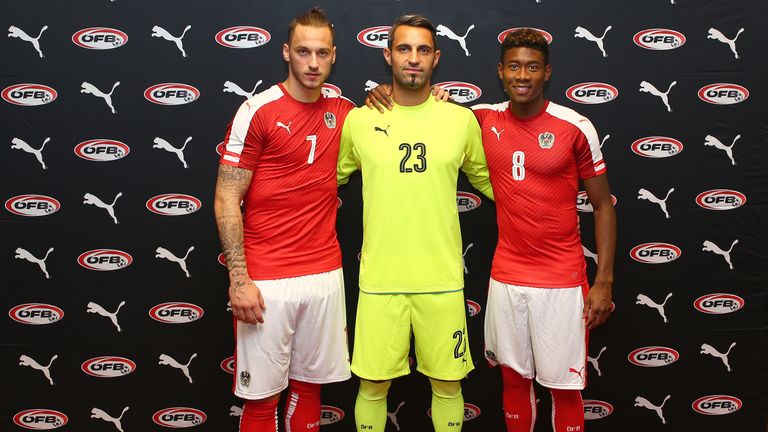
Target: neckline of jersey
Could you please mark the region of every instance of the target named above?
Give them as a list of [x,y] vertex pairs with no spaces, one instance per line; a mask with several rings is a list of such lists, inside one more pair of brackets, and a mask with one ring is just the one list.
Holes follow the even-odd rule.
[[550,102],[549,100],[545,100],[543,105],[540,111],[534,115],[530,117],[525,118],[521,118],[515,115],[511,109],[511,103],[508,105],[507,110],[510,116],[515,120],[519,122],[530,122],[535,120],[539,118],[546,112]]
[[278,82],[277,85],[280,89],[283,94],[287,99],[289,101],[300,106],[311,106],[315,104],[321,103],[322,100],[326,98],[324,96],[321,92],[321,94],[317,101],[313,102],[303,102],[296,99],[289,93],[282,82]]
[[418,110],[424,107],[429,104],[431,100],[434,100],[430,92],[430,95],[426,98],[424,102],[420,103],[421,104],[407,106],[398,104],[393,100],[393,106],[399,110],[403,110],[408,111]]

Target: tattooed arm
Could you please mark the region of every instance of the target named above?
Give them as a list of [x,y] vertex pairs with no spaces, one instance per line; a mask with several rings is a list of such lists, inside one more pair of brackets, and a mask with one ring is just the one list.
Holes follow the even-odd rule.
[[228,267],[230,280],[229,293],[233,316],[242,321],[250,324],[263,323],[262,312],[266,307],[259,288],[255,285],[248,274],[243,243],[243,221],[240,203],[249,186],[253,173],[249,170],[221,164],[219,168],[215,194],[214,210],[222,248]]

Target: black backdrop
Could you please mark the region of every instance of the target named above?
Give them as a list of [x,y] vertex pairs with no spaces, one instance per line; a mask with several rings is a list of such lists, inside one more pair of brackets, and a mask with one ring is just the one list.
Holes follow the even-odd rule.
[[[227,270],[217,262],[220,252],[211,209],[219,142],[243,96],[239,94],[265,89],[286,75],[280,52],[288,20],[315,3],[86,0],[75,2],[0,2],[0,24],[9,31],[0,41],[0,113],[2,228],[0,308],[9,312],[0,322],[1,429],[117,430],[109,418],[119,418],[124,431],[167,430],[162,425],[191,426],[201,430],[235,430],[241,401],[231,396],[227,361],[232,352],[231,322],[226,303]],[[387,26],[399,13],[420,12],[464,38],[467,51],[447,36],[438,37],[444,55],[432,82],[454,82],[453,92],[474,102],[500,102],[505,98],[496,78],[500,33],[512,27],[531,26],[549,32],[554,73],[547,96],[591,118],[602,140],[619,219],[614,315],[607,325],[591,334],[586,411],[589,430],[766,430],[766,197],[766,62],[768,43],[763,27],[768,10],[764,1],[533,1],[391,1],[320,2],[336,24],[337,62],[329,82],[360,104],[368,82],[390,80],[380,50],[358,42],[378,40],[372,27]],[[464,240],[471,349],[478,367],[464,383],[468,431],[503,430],[499,373],[482,362],[482,326],[490,262],[495,242],[494,205],[459,195]],[[340,191],[338,229],[344,255],[350,330],[354,327],[361,226],[360,176]],[[388,431],[430,431],[428,382],[416,373],[397,381],[390,392]],[[356,381],[325,386],[323,431],[351,430]],[[580,202],[585,251],[595,251],[588,203]],[[549,395],[541,389],[537,430],[549,430]],[[113,109],[92,93],[111,91]],[[188,25],[180,47],[160,35],[180,36]],[[112,204],[118,194],[113,219],[99,203]],[[170,256],[186,258],[187,274]],[[52,247],[43,268],[24,258],[43,259]],[[462,177],[458,190],[476,194]],[[33,153],[48,137],[39,162]],[[669,218],[655,201],[665,198]],[[188,365],[188,376],[170,365]],[[670,111],[657,94],[667,92]],[[659,414],[647,408],[665,402]],[[602,38],[605,57],[592,34]],[[169,148],[183,147],[182,159]]]

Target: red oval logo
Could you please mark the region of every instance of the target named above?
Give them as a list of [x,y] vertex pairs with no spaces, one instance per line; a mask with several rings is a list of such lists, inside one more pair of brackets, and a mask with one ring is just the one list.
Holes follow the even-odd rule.
[[87,269],[97,271],[112,271],[124,269],[131,264],[133,260],[131,255],[124,251],[109,249],[96,249],[85,252],[78,256],[77,261],[81,266]]
[[124,158],[130,153],[130,147],[126,144],[119,141],[108,139],[94,139],[79,143],[74,149],[75,154],[79,157],[86,160],[98,162],[107,161],[112,161]]
[[457,204],[459,212],[465,212],[473,210],[477,208],[481,205],[481,200],[478,196],[468,192],[458,191],[457,194]]
[[145,99],[153,103],[164,106],[181,105],[187,104],[193,102],[199,98],[201,94],[199,90],[193,86],[187,84],[175,83],[161,83],[150,87],[145,90],[144,95]]
[[657,346],[641,347],[634,350],[628,355],[628,359],[632,364],[643,367],[658,367],[670,365],[678,360],[680,356],[678,352],[672,348]]
[[478,315],[481,310],[482,309],[480,304],[472,300],[466,300],[467,308],[467,312],[470,317],[474,317],[474,316]]
[[364,29],[357,34],[357,41],[366,46],[374,48],[387,48],[388,42],[388,36],[391,26],[375,26]]
[[646,243],[635,246],[630,252],[630,256],[636,261],[647,264],[658,264],[671,262],[679,258],[683,254],[680,248],[671,244],[656,242],[651,243]]
[[701,100],[710,104],[723,105],[729,105],[739,103],[745,101],[749,96],[749,91],[744,87],[736,84],[726,83],[715,83],[703,87],[698,91],[698,95]]
[[221,156],[226,152],[226,143],[223,141],[222,140],[215,148],[215,150],[218,155]]
[[31,217],[47,216],[56,212],[62,207],[59,201],[49,196],[32,194],[26,194],[13,197],[9,199],[5,202],[5,208],[10,212],[17,215]]
[[37,303],[27,303],[13,307],[9,312],[10,318],[19,323],[31,325],[40,325],[51,324],[60,321],[64,316],[64,311],[60,308],[49,304]]
[[22,428],[34,430],[50,430],[62,427],[68,423],[68,417],[64,414],[58,411],[50,409],[29,409],[16,413],[13,418],[14,423]]
[[588,82],[574,85],[567,89],[566,96],[572,101],[583,104],[600,104],[609,102],[617,98],[619,93],[617,88],[609,84],[596,82]]
[[734,396],[724,395],[708,395],[699,398],[692,403],[692,409],[700,414],[707,415],[724,415],[733,413],[742,407],[742,401]]
[[176,216],[185,215],[193,213],[201,208],[202,204],[200,200],[190,195],[180,194],[175,194],[171,193],[158,195],[149,199],[146,203],[146,208],[156,214],[167,216]]
[[694,301],[694,308],[701,312],[708,314],[726,314],[735,312],[744,307],[745,303],[744,299],[734,294],[722,293],[712,293],[700,297]]
[[151,318],[159,322],[169,324],[182,324],[192,322],[202,318],[204,311],[201,307],[190,303],[178,302],[167,302],[155,306],[150,309],[149,314]]
[[125,376],[133,372],[136,368],[136,363],[129,359],[115,356],[103,356],[86,360],[81,366],[81,370],[88,375],[99,378],[112,378]]
[[227,267],[227,265],[225,257],[223,253],[220,253],[217,258],[217,260],[222,266]]
[[340,97],[342,94],[342,90],[337,86],[333,84],[329,83],[324,83],[321,90],[323,95],[327,98],[331,98]]
[[435,84],[435,85],[443,88],[450,94],[455,102],[462,103],[467,103],[477,99],[482,95],[482,90],[477,86],[473,84],[459,81],[448,81],[444,82]]
[[651,158],[665,158],[674,156],[681,153],[684,147],[682,143],[676,139],[662,136],[651,136],[647,137],[641,138],[632,143],[631,148],[634,153],[640,156]]
[[184,407],[171,407],[156,412],[152,418],[155,423],[163,427],[176,428],[185,428],[198,426],[207,420],[207,415],[202,411],[194,408]]
[[[586,212],[593,212],[594,209],[588,196],[586,191],[578,191],[576,199],[576,203],[577,211]],[[617,203],[617,198],[611,193],[612,204],[615,206]]]
[[15,105],[24,106],[38,106],[47,104],[54,101],[58,95],[56,90],[46,85],[30,83],[18,84],[7,87],[2,91],[2,98],[7,102]]
[[215,36],[216,42],[225,47],[236,49],[245,49],[259,47],[268,43],[271,39],[270,33],[266,30],[258,27],[248,26],[235,26],[219,31]]
[[106,50],[118,48],[124,45],[128,40],[127,34],[119,30],[106,27],[91,27],[76,32],[72,37],[72,42],[78,46],[83,48],[97,50]]
[[231,356],[221,361],[223,362],[220,363],[220,368],[224,371],[230,374],[234,374],[235,372],[235,363],[234,356]]
[[747,199],[743,193],[737,191],[726,189],[715,189],[703,192],[698,195],[695,200],[697,204],[703,208],[710,210],[731,210],[742,206],[746,203]]
[[602,419],[612,414],[614,410],[613,406],[609,403],[604,401],[596,400],[583,400],[584,414],[585,420],[597,420]]
[[633,40],[636,45],[642,48],[650,50],[670,50],[680,48],[686,41],[686,37],[681,33],[674,30],[658,28],[648,29],[638,32],[633,36]]
[[[497,38],[499,43],[503,43],[504,38],[510,33],[524,28],[526,27],[514,27],[516,28],[511,28],[503,31],[499,34]],[[530,29],[540,32],[544,37],[549,45],[553,40],[553,36],[547,31],[536,28],[530,27]]]
[[337,407],[333,406],[325,405],[321,405],[321,411],[320,424],[321,426],[328,425],[340,422],[345,416],[345,412],[341,409]]

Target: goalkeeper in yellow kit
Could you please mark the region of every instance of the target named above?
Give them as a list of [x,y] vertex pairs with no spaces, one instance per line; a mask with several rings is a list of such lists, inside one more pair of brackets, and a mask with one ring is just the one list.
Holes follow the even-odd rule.
[[355,331],[352,371],[362,379],[355,409],[357,431],[381,432],[385,430],[387,407],[386,396],[392,379],[409,373],[408,354],[413,330],[418,371],[429,377],[432,388],[432,419],[436,432],[456,432],[461,430],[464,411],[460,382],[473,368],[466,335],[466,308],[463,293],[462,245],[456,201],[456,187],[459,168],[465,172],[471,183],[484,194],[493,198],[478,124],[471,110],[452,104],[434,101],[430,96],[430,77],[440,58],[434,27],[426,18],[416,15],[405,15],[396,19],[390,31],[388,48],[384,50],[385,59],[392,67],[394,108],[382,114],[366,108],[353,109],[343,125],[338,171],[339,184],[346,183],[350,174],[357,169],[362,170],[364,234],[360,272],[360,290]]

